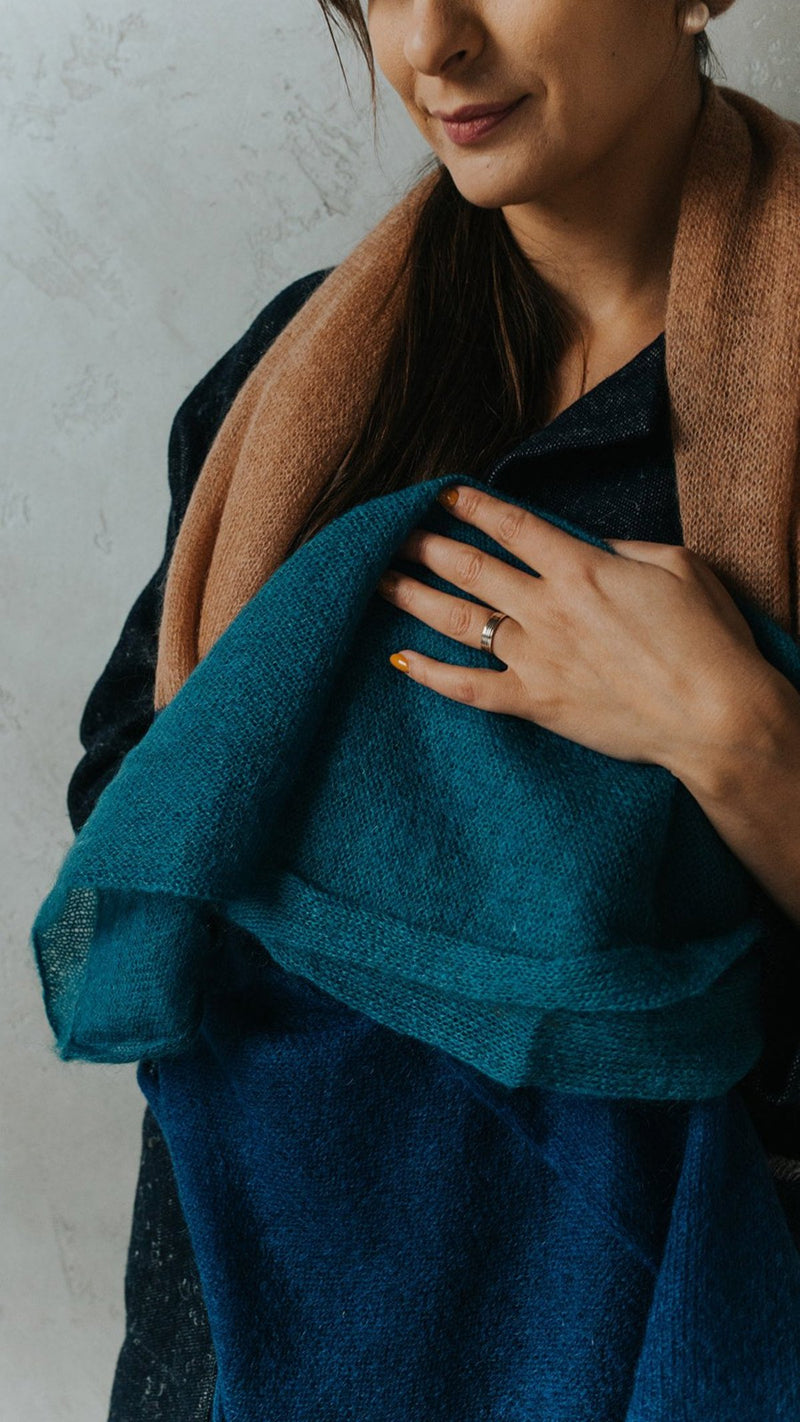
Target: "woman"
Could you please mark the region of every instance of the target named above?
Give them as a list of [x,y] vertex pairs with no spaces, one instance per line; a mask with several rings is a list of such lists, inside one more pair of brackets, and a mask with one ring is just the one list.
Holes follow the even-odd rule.
[[[800,822],[800,697],[761,657],[720,581],[702,559],[684,554],[672,459],[663,345],[672,256],[687,157],[701,112],[708,8],[669,0],[518,0],[512,5],[373,2],[364,21],[357,3],[323,5],[347,24],[399,94],[443,168],[417,239],[417,299],[360,440],[300,530],[295,547],[351,505],[430,473],[458,469],[487,483],[490,493],[464,489],[453,515],[498,534],[504,498],[534,490],[538,508],[566,518],[617,548],[616,579],[600,591],[584,548],[573,550],[570,602],[544,618],[527,573],[510,580],[487,562],[460,565],[457,539],[412,535],[399,553],[478,599],[478,609],[405,569],[381,584],[385,598],[468,647],[480,645],[488,608],[514,606],[489,643],[514,674],[472,673],[419,652],[411,635],[394,664],[428,693],[523,719],[618,760],[663,765],[681,782],[772,901],[774,960],[784,974],[800,917],[797,826]],[[388,1332],[407,1331],[390,1363],[368,1350],[353,1377],[346,1328],[315,1355],[327,1376],[313,1379],[291,1357],[309,1323],[305,1315],[352,1265],[354,1239],[327,1220],[304,1239],[317,1260],[329,1248],[327,1269],[298,1270],[307,1294],[299,1299],[277,1274],[281,1251],[260,1261],[262,1286],[279,1300],[255,1321],[273,1339],[255,1389],[266,1415],[430,1418],[529,1417],[563,1419],[678,1415],[666,1397],[637,1399],[629,1348],[598,1334],[602,1366],[592,1374],[582,1352],[556,1376],[537,1360],[527,1237],[532,1166],[518,1157],[523,1137],[542,1146],[541,1112],[556,1108],[548,1092],[520,1089],[510,1103],[458,1062],[366,1018],[302,979],[254,959],[246,933],[226,939],[219,979],[281,1009],[298,1030],[286,1109],[307,1121],[322,1081],[338,1132],[320,1138],[322,1193],[352,1151],[350,1190],[363,1201],[375,1156],[360,1156],[345,1119],[388,1122],[402,1140],[396,1174],[380,1180],[394,1216],[410,1212],[394,1235],[383,1220],[380,1258],[411,1260]],[[215,1363],[198,1280],[163,1141],[149,1111],[128,1278],[129,1327],[112,1400],[112,1419],[210,1416]],[[323,271],[288,287],[190,397],[176,419],[170,453],[173,504],[164,562],[136,604],[80,728],[87,752],[70,785],[70,812],[78,830],[126,753],[152,722],[153,656],[166,572],[195,480],[233,398],[272,341],[328,275]],[[798,1116],[785,1084],[796,1030],[772,1002],[772,1056],[750,1080],[749,1105],[772,1157],[798,1155]],[[684,1162],[686,1118],[662,1104],[620,1104],[649,1189]],[[215,1419],[246,1417],[254,1394],[233,1385],[239,1339],[217,1327],[229,1379],[213,1401]],[[214,1285],[216,1242],[207,1241],[188,1172],[181,1180],[206,1289]],[[272,1149],[286,1159],[286,1183],[302,1175],[317,1209],[308,1139],[281,1138]],[[586,1117],[547,1138],[580,1169]],[[611,1304],[620,1329],[641,1330],[643,1303],[636,1292]],[[711,1416],[749,1418],[720,1385],[702,1396]],[[363,1275],[364,1294],[380,1312],[393,1282],[381,1269]],[[167,1267],[143,1256],[154,1223],[169,1235]],[[459,1174],[470,1208],[451,1225],[447,1183]],[[542,528],[524,521],[518,528],[531,568],[542,549]],[[483,1345],[493,1312],[527,1322]],[[642,1254],[664,1248],[665,1217],[655,1215]],[[396,1373],[403,1350],[430,1363]],[[497,111],[491,122],[458,112],[475,105]],[[358,1218],[379,1235],[379,1204]],[[566,1287],[565,1309],[586,1300]],[[795,1207],[776,1173],[788,1218]],[[146,1061],[139,1080],[154,1102]],[[609,1198],[625,1184],[608,1172]],[[432,1299],[417,1272],[424,1261]],[[302,1027],[315,1023],[315,1050]],[[356,1035],[362,1055],[344,1048]]]

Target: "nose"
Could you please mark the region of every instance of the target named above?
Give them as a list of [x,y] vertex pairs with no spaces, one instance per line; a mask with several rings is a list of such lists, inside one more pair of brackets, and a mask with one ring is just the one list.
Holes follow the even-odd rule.
[[404,53],[407,63],[419,73],[438,75],[451,67],[474,57],[480,50],[482,42],[479,23],[472,6],[464,0],[414,0],[409,10],[404,46]]

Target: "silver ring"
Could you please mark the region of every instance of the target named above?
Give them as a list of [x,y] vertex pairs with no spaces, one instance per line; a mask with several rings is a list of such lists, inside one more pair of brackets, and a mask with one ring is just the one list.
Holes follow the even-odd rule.
[[485,623],[481,632],[480,645],[482,650],[492,651],[492,645],[496,629],[499,624],[508,614],[503,612],[495,611],[489,617]]

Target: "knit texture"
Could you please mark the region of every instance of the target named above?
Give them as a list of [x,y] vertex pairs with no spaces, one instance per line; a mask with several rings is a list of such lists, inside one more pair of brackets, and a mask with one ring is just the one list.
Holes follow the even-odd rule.
[[788,1234],[759,1143],[738,1093],[690,1104],[611,1101],[524,1088],[509,1092],[446,1054],[384,1028],[275,964],[247,934],[227,924],[216,945],[201,1030],[189,1052],[139,1067],[139,1082],[170,1145],[180,1197],[197,1258],[219,1367],[213,1422],[311,1422],[675,1422],[796,1422],[800,1389],[800,1257]]
[[[666,322],[667,371],[673,415],[676,470],[685,541],[733,588],[745,593],[789,630],[798,630],[796,477],[800,416],[800,276],[795,247],[800,223],[800,127],[747,96],[704,80],[703,103],[687,163],[673,254]],[[312,294],[252,371],[223,424],[195,487],[171,560],[161,625],[155,695],[158,708],[166,703],[261,584],[276,570],[302,523],[363,424],[402,299],[408,243],[420,205],[436,178],[428,173],[361,241]]]
[[[375,594],[375,584],[413,526],[451,531],[456,521],[435,499],[447,476],[366,501],[330,523],[289,558],[236,618],[125,762],[73,844],[32,930],[49,1013],[62,1055],[119,1061],[185,1050],[198,1027],[211,912],[246,928],[285,966],[388,1025],[446,1049],[507,1086],[529,1083],[603,1095],[690,1099],[721,1093],[747,1073],[764,1046],[757,1011],[763,894],[685,789],[664,767],[616,760],[517,717],[493,716],[428,691],[388,666],[389,653],[408,639],[409,615]],[[742,603],[763,653],[800,687],[800,647],[765,614]],[[413,618],[415,642],[421,653],[470,665],[499,665],[490,654],[463,646]],[[460,537],[521,567],[483,531],[458,524]],[[609,547],[552,515],[552,523],[599,546]]]

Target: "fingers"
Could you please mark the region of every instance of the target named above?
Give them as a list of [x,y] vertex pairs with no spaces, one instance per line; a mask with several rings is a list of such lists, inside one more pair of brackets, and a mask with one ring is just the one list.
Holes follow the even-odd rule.
[[[535,590],[539,580],[529,573],[513,567],[504,561],[459,540],[422,529],[413,529],[397,552],[402,557],[421,564],[480,602],[486,610],[486,616],[493,610],[503,610],[520,622],[526,607],[530,608],[531,589]],[[410,596],[410,589],[403,592]]]
[[[480,489],[459,485],[443,490],[438,499],[455,517],[482,529],[500,545],[544,577],[550,577],[562,571],[570,575],[576,564],[582,561],[608,557],[608,553],[558,527],[547,519]],[[458,496],[454,504],[447,497],[455,490]]]
[[[408,575],[389,568],[379,581],[378,589],[387,600],[447,636],[464,645],[480,648],[483,627],[491,613],[504,609],[474,602],[439,591]],[[492,653],[506,663],[511,657],[518,625],[509,615],[496,628],[492,644]]]
[[[519,683],[511,667],[501,671],[471,668],[443,663],[417,652],[404,650],[400,655],[405,665],[400,668],[405,674],[422,685],[448,698],[482,710],[508,714],[520,714],[521,697]],[[394,658],[399,654],[394,654],[393,665],[399,665]]]
[[658,566],[681,577],[699,573],[704,565],[699,556],[685,546],[627,539],[606,539],[614,551],[624,557]]

